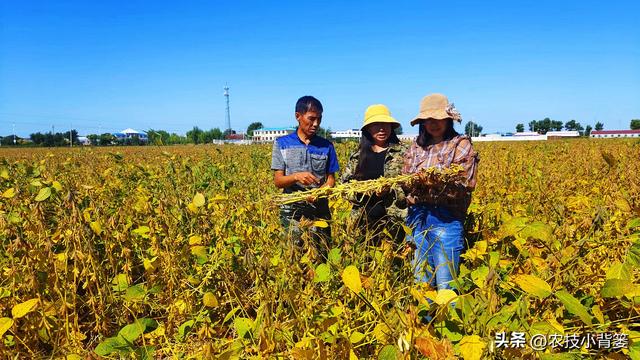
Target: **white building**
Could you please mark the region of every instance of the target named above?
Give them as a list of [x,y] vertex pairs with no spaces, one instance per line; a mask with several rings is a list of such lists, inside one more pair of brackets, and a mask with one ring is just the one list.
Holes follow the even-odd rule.
[[580,133],[577,131],[548,131],[546,134],[548,139],[555,138],[566,138],[579,137]]
[[631,137],[635,138],[640,136],[640,130],[603,130],[597,131],[595,130],[590,132],[590,137],[597,138],[614,138]]
[[350,129],[348,130],[347,130],[331,132],[331,137],[335,139],[347,139],[352,138],[359,139],[361,136],[361,130],[359,129]]
[[140,131],[139,131],[129,128],[126,129],[121,131],[113,134],[117,139],[128,139],[137,138],[142,141],[147,141],[148,139],[146,132]]
[[297,130],[295,127],[282,127],[278,128],[265,128],[254,130],[252,139],[255,141],[259,141],[266,142],[273,141],[278,138],[292,133]]
[[412,142],[413,141],[418,137],[418,134],[400,134],[402,135],[397,135],[400,141]]

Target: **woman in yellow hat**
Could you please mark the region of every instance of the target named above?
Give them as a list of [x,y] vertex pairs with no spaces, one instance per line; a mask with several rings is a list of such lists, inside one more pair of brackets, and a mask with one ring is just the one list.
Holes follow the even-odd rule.
[[464,180],[457,183],[430,188],[427,193],[416,194],[409,191],[406,198],[409,205],[407,220],[407,225],[412,228],[411,236],[416,246],[414,261],[418,281],[426,282],[439,289],[451,288],[459,268],[460,255],[464,246],[463,225],[467,210],[471,201],[471,194],[476,184],[476,172],[478,157],[471,144],[471,140],[468,136],[458,134],[453,127],[453,121],[461,122],[461,115],[443,94],[432,94],[423,98],[418,116],[410,122],[412,126],[419,124],[419,135],[405,155],[403,173],[415,173],[426,167],[448,168],[453,164],[462,165],[465,175]]
[[[364,121],[361,129],[362,133],[358,150],[351,155],[342,177],[343,182],[354,180],[372,180],[383,176],[388,177],[400,175],[403,165],[403,155],[407,147],[402,144],[395,133],[395,129],[399,127],[400,123],[392,117],[388,108],[381,104],[368,106],[365,112]],[[354,200],[354,208],[357,213],[358,223],[364,222],[372,237],[374,243],[379,243],[380,235],[385,228],[398,242],[405,237],[402,224],[406,215],[406,203],[402,189],[398,188],[383,194],[366,195],[358,196]]]

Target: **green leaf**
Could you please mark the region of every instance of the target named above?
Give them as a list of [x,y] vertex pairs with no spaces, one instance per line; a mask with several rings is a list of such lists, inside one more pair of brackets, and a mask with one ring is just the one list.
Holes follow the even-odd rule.
[[49,187],[45,187],[40,190],[35,199],[35,201],[41,202],[49,198],[51,194],[51,188]]
[[188,320],[179,326],[177,336],[178,340],[182,341],[191,330],[196,321],[192,320]]
[[132,234],[137,235],[145,239],[148,239],[149,237],[150,228],[147,226],[141,226],[137,228],[133,230],[132,229]]
[[38,299],[34,298],[21,303],[14,306],[11,311],[14,320],[25,316],[34,310],[38,303]]
[[337,266],[340,265],[341,259],[341,252],[340,248],[333,248],[329,251],[328,255],[328,259],[329,263],[330,263]]
[[521,217],[515,217],[510,219],[501,225],[499,233],[502,238],[510,236],[515,236],[526,227],[527,218]]
[[156,349],[155,346],[152,346],[148,345],[146,346],[142,346],[136,349],[134,353],[136,359],[145,360],[153,360]]
[[633,342],[629,347],[629,356],[631,359],[632,360],[640,360],[640,342]]
[[250,335],[253,328],[254,323],[252,319],[240,317],[234,319],[234,327],[239,337],[240,338],[244,338],[248,335]]
[[127,275],[123,273],[116,275],[112,281],[113,286],[112,287],[114,291],[119,292],[124,292],[129,286]]
[[138,302],[143,300],[146,294],[146,288],[141,284],[137,284],[127,288],[125,292],[124,299],[125,299],[132,302]]
[[200,245],[196,246],[192,246],[191,249],[191,254],[195,256],[196,258],[196,262],[201,265],[205,264],[208,260],[209,259],[208,250],[206,246],[203,246]]
[[530,334],[541,334],[545,335],[556,334],[562,334],[559,330],[555,328],[550,324],[546,321],[539,321],[532,324],[529,330]]
[[126,343],[125,339],[119,336],[107,338],[97,345],[94,351],[97,355],[102,356],[107,356],[115,352],[125,351],[127,352],[131,350],[131,347]]
[[626,262],[630,264],[631,266],[636,267],[640,267],[640,243],[636,241],[629,249]]
[[540,298],[545,298],[551,294],[551,288],[549,284],[545,281],[541,279],[534,275],[523,274],[515,277],[513,281],[525,292],[531,294]]
[[223,323],[225,323],[233,317],[240,309],[239,307],[236,307],[234,308],[228,312],[223,321]]
[[552,227],[547,224],[537,221],[527,225],[523,230],[521,235],[524,237],[529,237],[547,242],[552,241],[553,237],[553,231]]
[[397,360],[399,356],[398,357],[398,352],[395,346],[393,345],[385,345],[381,350],[378,355],[378,359],[381,360]]
[[626,227],[627,229],[631,229],[640,228],[640,218],[634,218],[628,222]]
[[616,261],[609,268],[606,273],[606,279],[614,279],[631,280],[631,274],[632,269],[630,267],[628,263],[620,263]]
[[4,318],[0,318],[0,339],[4,334],[4,333],[10,329],[14,322],[14,320],[10,318],[6,317],[2,317]]
[[471,277],[474,284],[480,288],[484,288],[485,283],[489,270],[487,266],[481,266],[471,272]]
[[625,295],[631,291],[635,290],[635,285],[630,280],[614,279],[607,279],[601,291],[602,297],[616,297]]
[[132,343],[136,340],[143,334],[156,328],[157,328],[157,323],[154,319],[143,318],[142,319],[138,319],[131,324],[125,326],[118,332],[118,336],[120,336],[124,339],[129,343]]
[[318,265],[315,270],[315,275],[313,281],[317,283],[318,282],[325,282],[329,280],[331,276],[331,271],[330,266],[324,263],[323,263],[319,265]]
[[8,297],[11,295],[11,291],[7,289],[0,287],[0,299]]
[[590,325],[592,324],[592,317],[589,313],[587,308],[583,305],[578,300],[565,290],[561,290],[556,292],[556,296],[564,305],[566,310],[571,313],[578,316],[585,324]]

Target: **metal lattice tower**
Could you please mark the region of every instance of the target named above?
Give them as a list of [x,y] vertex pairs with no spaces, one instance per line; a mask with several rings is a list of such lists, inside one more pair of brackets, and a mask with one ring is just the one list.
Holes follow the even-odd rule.
[[231,130],[230,115],[229,96],[229,87],[226,85],[225,84],[224,91],[224,95],[226,99],[226,125],[227,129],[225,130]]

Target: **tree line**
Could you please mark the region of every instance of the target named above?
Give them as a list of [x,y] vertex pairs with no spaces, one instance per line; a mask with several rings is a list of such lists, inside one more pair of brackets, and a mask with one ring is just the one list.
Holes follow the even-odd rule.
[[[92,145],[100,146],[117,145],[143,145],[147,144],[158,145],[191,144],[204,144],[219,140],[227,139],[236,134],[234,130],[228,129],[223,131],[216,127],[209,130],[203,130],[195,126],[183,136],[176,133],[170,133],[164,130],[149,129],[147,133],[148,141],[135,137],[120,139],[109,133],[86,135]],[[0,146],[13,146],[15,138],[15,145],[27,145],[47,147],[69,146],[71,141],[74,145],[79,143],[77,130],[74,129],[70,131],[53,133],[49,132],[44,133],[38,132],[30,134],[28,143],[21,138],[13,135],[0,136]],[[564,123],[547,117],[541,120],[534,120],[528,123],[528,129],[545,135],[548,131],[578,131],[581,136],[588,136],[592,130],[604,130],[604,124],[598,121],[593,129],[590,124],[585,126],[575,120],[570,120]],[[472,136],[478,136],[482,131],[483,127],[474,122],[470,121],[465,126],[465,134]],[[253,122],[247,127],[246,136],[250,139],[255,131],[263,128],[262,122]],[[323,137],[331,139],[331,129],[320,128],[317,133]],[[629,128],[633,130],[640,130],[640,119],[631,119]],[[524,132],[525,127],[523,123],[518,123],[516,127],[516,132]],[[395,131],[398,135],[402,133],[401,127]]]
[[[528,123],[528,127],[529,131],[545,134],[550,131],[560,131],[564,130],[569,131],[578,131],[581,136],[588,136],[591,132],[593,130],[599,131],[604,129],[604,124],[601,122],[597,122],[594,129],[589,125],[584,126],[579,122],[573,119],[563,123],[562,121],[554,120],[547,117],[541,120],[533,120]],[[640,120],[633,119],[630,124],[630,128],[634,130],[636,129],[640,129]],[[516,125],[516,132],[524,132],[524,123],[520,123]]]

